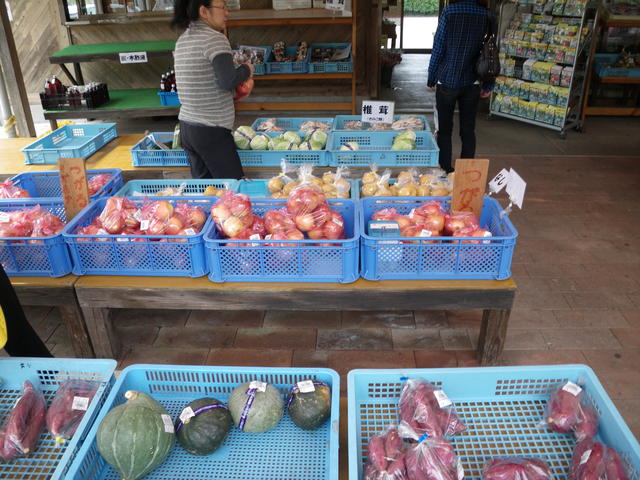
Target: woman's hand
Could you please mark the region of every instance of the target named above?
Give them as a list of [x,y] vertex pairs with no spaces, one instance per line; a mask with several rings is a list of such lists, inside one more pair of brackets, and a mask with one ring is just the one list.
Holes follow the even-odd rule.
[[253,64],[251,63],[247,63],[245,64],[249,67],[250,73],[250,77],[253,77],[255,69]]
[[490,97],[492,92],[488,90],[481,90],[480,94],[480,98],[484,98],[482,99],[488,98]]

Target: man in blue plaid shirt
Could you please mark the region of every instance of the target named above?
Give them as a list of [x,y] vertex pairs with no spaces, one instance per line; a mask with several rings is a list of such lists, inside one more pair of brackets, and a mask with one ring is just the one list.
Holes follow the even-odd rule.
[[476,143],[475,134],[475,119],[480,97],[487,98],[493,88],[493,83],[480,84],[476,71],[476,62],[480,53],[484,36],[489,31],[490,25],[488,10],[479,4],[477,0],[451,0],[441,13],[428,70],[427,88],[436,90],[436,104],[438,123],[437,141],[440,151],[440,165],[448,173],[453,171],[451,160],[452,154],[452,136],[454,111],[457,102],[460,114],[460,134],[462,142],[461,158],[474,158]]

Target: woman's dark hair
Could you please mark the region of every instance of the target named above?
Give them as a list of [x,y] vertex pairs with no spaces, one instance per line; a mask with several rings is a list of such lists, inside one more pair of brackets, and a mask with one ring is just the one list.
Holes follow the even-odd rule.
[[[476,0],[476,3],[481,6],[487,8],[488,8],[489,1],[487,0]],[[457,3],[464,0],[449,0],[448,3],[451,4]]]
[[186,29],[191,22],[199,19],[199,9],[201,6],[210,7],[212,0],[176,0],[174,7],[174,15],[171,24],[171,28]]

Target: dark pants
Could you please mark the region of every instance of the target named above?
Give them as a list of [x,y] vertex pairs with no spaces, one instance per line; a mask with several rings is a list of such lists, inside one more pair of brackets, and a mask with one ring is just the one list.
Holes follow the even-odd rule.
[[27,357],[50,357],[52,356],[47,348],[35,331],[28,322],[25,316],[16,294],[1,264],[0,267],[0,304],[4,314],[7,331],[7,342],[5,346],[6,351],[10,356]]
[[454,111],[457,102],[460,116],[460,135],[462,142],[462,149],[460,158],[474,158],[476,146],[475,127],[475,122],[480,96],[480,85],[475,85],[454,89],[447,88],[442,85],[437,85],[436,92],[436,105],[438,116],[438,126],[437,141],[440,152],[440,166],[448,173],[453,171],[452,162],[452,139]]
[[231,131],[225,128],[191,124],[180,121],[180,133],[182,146],[188,154],[190,163],[192,178],[199,179],[215,178],[220,179],[241,179],[244,175]]

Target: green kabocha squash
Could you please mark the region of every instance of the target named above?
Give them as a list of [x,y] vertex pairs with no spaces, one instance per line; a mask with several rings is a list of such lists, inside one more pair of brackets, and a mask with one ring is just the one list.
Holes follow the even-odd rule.
[[229,409],[234,421],[235,425],[242,430],[249,433],[263,433],[275,427],[279,422],[283,415],[284,403],[281,395],[277,389],[270,385],[262,382],[248,382],[235,388],[232,392],[228,402]]
[[162,406],[144,392],[128,391],[124,394],[127,402],[112,409],[101,422],[97,434],[97,446],[100,454],[120,475],[123,480],[137,480],[156,468],[164,462],[172,449],[175,438],[173,424],[171,418]]
[[313,430],[317,429],[324,424],[331,414],[331,390],[329,386],[322,382],[307,380],[308,381],[299,382],[292,387],[288,402],[288,411],[291,418],[295,425],[305,430]]
[[209,455],[217,450],[222,444],[233,425],[233,420],[226,406],[217,399],[209,398],[202,398],[193,401],[186,406],[176,424],[176,435],[179,443],[190,454],[202,456]]

